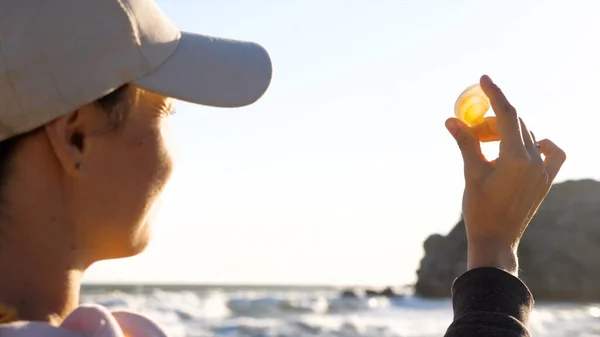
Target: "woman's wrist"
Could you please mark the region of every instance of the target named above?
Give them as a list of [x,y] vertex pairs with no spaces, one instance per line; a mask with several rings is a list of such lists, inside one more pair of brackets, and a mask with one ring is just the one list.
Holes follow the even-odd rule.
[[518,276],[518,259],[516,249],[512,245],[490,240],[469,240],[469,244],[467,260],[467,270],[483,267],[492,267],[501,269],[515,276]]

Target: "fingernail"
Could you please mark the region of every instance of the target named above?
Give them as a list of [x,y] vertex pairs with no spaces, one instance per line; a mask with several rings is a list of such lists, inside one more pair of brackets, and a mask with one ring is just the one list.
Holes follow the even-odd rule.
[[445,125],[447,129],[452,135],[456,135],[456,134],[458,130],[458,126],[455,120],[450,119],[446,121]]

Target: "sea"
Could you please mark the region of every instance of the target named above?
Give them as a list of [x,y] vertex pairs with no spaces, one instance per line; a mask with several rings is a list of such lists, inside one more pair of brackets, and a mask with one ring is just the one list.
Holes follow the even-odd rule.
[[[365,296],[362,290],[356,289],[356,297],[342,296],[342,289],[335,287],[275,286],[144,285],[83,285],[81,304],[96,303],[114,310],[128,310],[143,314],[157,322],[172,337],[312,337],[316,336],[333,337],[424,337],[443,336],[452,319],[452,309],[450,299],[433,300],[423,299],[413,295],[409,288],[400,291],[401,296],[391,297]],[[600,303],[549,303],[537,302],[529,324],[532,336],[558,337],[573,336],[600,336]]]

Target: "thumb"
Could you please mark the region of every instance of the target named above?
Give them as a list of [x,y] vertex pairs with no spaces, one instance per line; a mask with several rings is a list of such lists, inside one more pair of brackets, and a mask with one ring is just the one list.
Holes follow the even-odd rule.
[[455,140],[461,152],[466,169],[472,166],[480,164],[486,160],[482,153],[480,143],[476,135],[472,129],[456,118],[449,118],[445,124],[446,127]]

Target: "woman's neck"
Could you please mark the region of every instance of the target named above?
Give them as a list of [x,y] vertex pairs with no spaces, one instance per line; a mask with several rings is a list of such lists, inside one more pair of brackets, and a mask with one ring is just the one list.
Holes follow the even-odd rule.
[[[77,268],[58,246],[35,240],[30,237],[14,237],[10,231],[2,233],[2,241],[0,245],[0,295],[0,303],[16,309],[18,320],[44,321],[57,326],[78,304],[82,270]],[[10,238],[4,235],[9,234]]]
[[[18,320],[43,321],[57,325],[78,306],[80,285],[83,272],[91,263],[86,264],[81,248],[76,243],[70,217],[66,207],[67,200],[58,182],[62,181],[58,175],[42,178],[33,174],[27,167],[19,171],[4,188],[3,192],[11,196],[10,201],[3,205],[0,214],[0,303],[16,308]],[[43,167],[46,172],[53,172],[51,168]]]

